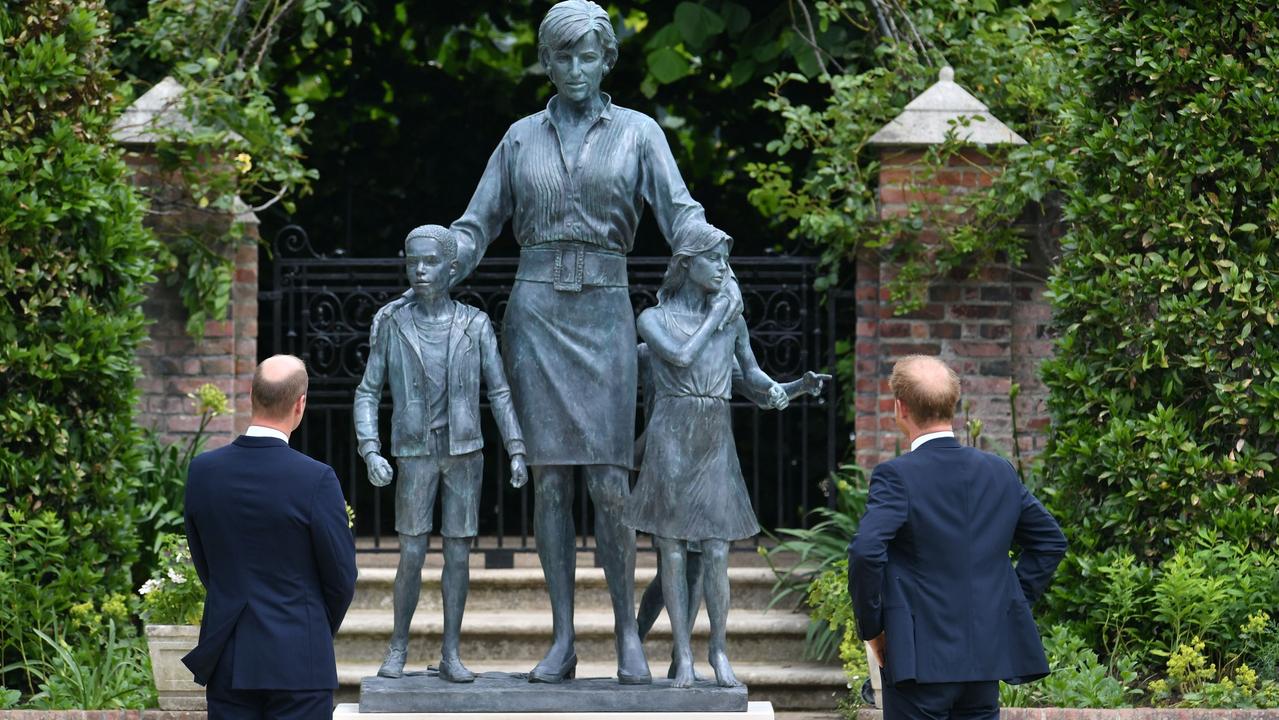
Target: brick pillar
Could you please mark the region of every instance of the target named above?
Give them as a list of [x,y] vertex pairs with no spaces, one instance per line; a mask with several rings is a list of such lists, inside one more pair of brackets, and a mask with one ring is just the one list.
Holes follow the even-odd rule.
[[[859,254],[855,290],[857,306],[855,451],[858,464],[868,468],[909,449],[895,426],[892,394],[888,381],[895,360],[913,353],[939,356],[960,375],[966,417],[982,421],[979,446],[1013,458],[1013,427],[1009,391],[1014,380],[1022,386],[1017,407],[1018,446],[1024,458],[1041,449],[1047,427],[1043,386],[1038,377],[1039,363],[1052,352],[1044,331],[1052,310],[1043,298],[1044,284],[1026,278],[1002,261],[983,268],[972,278],[965,268],[930,285],[925,306],[912,313],[894,316],[886,285],[897,269],[870,250]],[[936,238],[936,227],[956,220],[939,208],[947,199],[989,185],[1000,169],[979,153],[966,150],[951,158],[945,166],[931,173],[922,166],[922,150],[884,150],[879,187],[882,218],[907,216],[910,203],[924,203],[926,223],[921,238],[925,243]],[[965,411],[959,409],[954,428],[963,441]]]
[[[188,395],[207,382],[213,384],[226,393],[232,413],[215,418],[205,430],[209,449],[229,443],[247,427],[250,415],[249,391],[257,354],[258,220],[250,212],[237,217],[242,235],[221,252],[235,264],[231,307],[227,318],[205,323],[203,339],[196,341],[186,333],[187,314],[177,288],[160,281],[151,286],[143,309],[150,323],[149,340],[138,349],[138,362],[143,372],[138,384],[141,393],[137,416],[140,424],[159,433],[166,442],[184,442],[198,430],[201,419]],[[183,192],[176,177],[161,174],[149,149],[134,149],[125,156],[133,171],[133,183],[143,187],[154,205],[171,205]],[[211,223],[208,213],[182,212],[152,216],[147,223],[162,241],[188,224]],[[211,220],[227,227],[233,218],[225,217]]]

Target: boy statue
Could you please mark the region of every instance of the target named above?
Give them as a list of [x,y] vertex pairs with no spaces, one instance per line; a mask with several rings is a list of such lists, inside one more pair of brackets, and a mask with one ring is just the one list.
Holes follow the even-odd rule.
[[444,567],[442,579],[443,631],[439,677],[452,682],[472,682],[475,676],[459,659],[459,635],[469,584],[469,551],[477,532],[483,460],[479,404],[480,379],[483,375],[493,413],[511,459],[512,484],[519,488],[528,481],[523,438],[514,410],[491,322],[485,312],[452,300],[448,291],[457,271],[457,244],[449,230],[434,224],[413,229],[405,240],[405,266],[411,289],[379,310],[372,323],[369,355],[363,379],[355,391],[354,416],[359,452],[366,462],[371,483],[380,487],[392,482],[393,468],[380,451],[378,408],[384,382],[390,383],[393,404],[391,448],[400,470],[395,503],[395,525],[400,541],[400,558],[394,583],[392,636],[379,676],[397,679],[404,674],[410,623],[416,608],[435,498],[441,486]]

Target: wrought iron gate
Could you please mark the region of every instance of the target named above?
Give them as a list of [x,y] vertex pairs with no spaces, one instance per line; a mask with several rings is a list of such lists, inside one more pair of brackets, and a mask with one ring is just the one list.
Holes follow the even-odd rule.
[[[369,346],[369,331],[374,312],[406,289],[402,258],[357,258],[316,254],[303,228],[289,225],[275,239],[271,287],[260,292],[259,354],[290,353],[305,359],[312,374],[306,416],[294,439],[295,447],[335,467],[344,485],[346,497],[356,514],[355,527],[361,551],[394,551],[396,547],[393,519],[394,487],[372,487],[356,451],[352,412],[353,392],[363,373]],[[762,526],[767,529],[800,525],[809,509],[827,502],[820,485],[836,467],[847,438],[836,408],[836,389],[830,386],[821,398],[797,398],[785,412],[763,411],[744,400],[732,402],[735,433],[743,472]],[[784,257],[734,257],[731,262],[740,284],[753,345],[763,370],[780,381],[793,379],[806,370],[832,369],[839,312],[852,312],[852,303],[839,307],[838,296],[829,293],[824,301],[814,289],[816,258]],[[486,442],[485,481],[481,511],[479,548],[487,552],[490,566],[508,564],[512,553],[532,551],[532,483],[518,490],[509,486],[509,467],[490,414],[482,412]],[[453,297],[488,312],[499,334],[518,259],[486,257]],[[669,257],[629,257],[630,294],[636,313],[652,305]],[[576,511],[580,547],[589,548],[592,524],[585,487],[578,486]],[[383,396],[381,425],[389,433],[390,393]]]

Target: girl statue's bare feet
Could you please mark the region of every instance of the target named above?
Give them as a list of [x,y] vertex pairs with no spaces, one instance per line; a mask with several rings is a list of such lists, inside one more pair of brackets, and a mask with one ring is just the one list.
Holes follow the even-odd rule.
[[688,688],[694,685],[696,678],[691,658],[677,658],[672,661],[671,671],[668,675],[672,681],[671,685],[675,688]]
[[709,662],[714,670],[717,684],[722,687],[739,687],[743,685],[735,676],[729,663],[726,654],[721,651],[712,651],[709,656]]

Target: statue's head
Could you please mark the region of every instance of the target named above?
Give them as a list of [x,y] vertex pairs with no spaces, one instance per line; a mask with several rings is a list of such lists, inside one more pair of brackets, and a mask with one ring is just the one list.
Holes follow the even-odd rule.
[[616,62],[618,52],[617,40],[607,11],[591,0],[565,0],[554,5],[545,16],[538,30],[539,56],[559,94],[572,101],[579,102],[599,94],[602,79]]
[[417,296],[421,298],[447,293],[458,268],[456,239],[447,228],[437,225],[424,225],[411,230],[405,239],[405,265],[407,278]]
[[717,292],[729,277],[728,257],[734,240],[728,234],[708,223],[699,223],[686,234],[684,242],[674,253],[657,294],[660,303],[675,295],[686,283],[692,283],[701,291],[707,294]]

